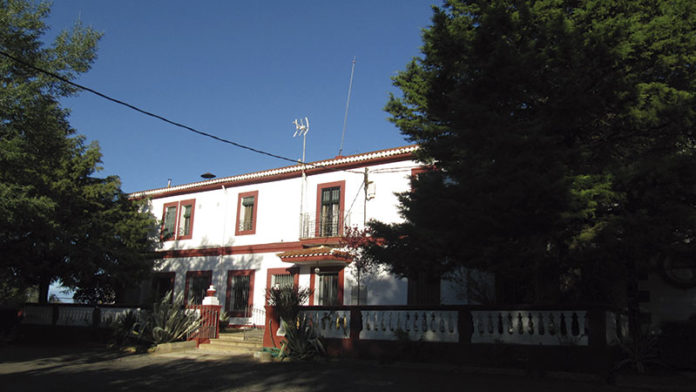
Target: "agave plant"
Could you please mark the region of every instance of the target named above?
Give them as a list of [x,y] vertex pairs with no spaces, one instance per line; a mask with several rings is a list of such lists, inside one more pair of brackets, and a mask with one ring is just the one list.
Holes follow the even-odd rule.
[[281,323],[285,329],[285,341],[281,344],[280,357],[288,357],[292,359],[305,360],[314,359],[316,356],[325,354],[325,348],[316,332],[310,318],[299,316],[296,323],[288,324],[284,319]]
[[131,343],[135,343],[139,345],[156,345],[185,339],[188,333],[193,332],[201,326],[201,319],[195,311],[184,306],[183,296],[179,295],[170,301],[171,296],[167,294],[160,301],[154,304],[152,310],[138,314],[130,312],[118,317],[112,324],[116,344],[121,346]]
[[125,346],[132,343],[138,343],[139,334],[135,331],[139,331],[143,328],[138,313],[135,311],[131,310],[117,316],[108,322],[112,331],[111,336],[114,344],[119,347]]
[[618,362],[615,366],[614,370],[618,370],[625,367],[632,367],[637,373],[642,374],[646,372],[649,366],[653,365],[662,366],[666,366],[659,360],[658,341],[658,335],[653,332],[645,332],[641,331],[635,337],[631,338],[627,337],[619,340],[619,345],[624,355],[624,359]]
[[279,357],[283,358],[288,357],[294,359],[308,360],[325,353],[324,347],[314,328],[310,319],[300,314],[300,308],[307,300],[311,294],[311,291],[307,289],[295,289],[292,287],[281,287],[268,290],[269,304],[275,306],[280,319],[280,327],[285,333],[285,340],[281,345]]
[[153,309],[146,314],[142,334],[144,339],[155,344],[166,343],[185,339],[187,334],[194,331],[199,328],[201,324],[201,320],[198,314],[192,309],[186,309],[182,295],[176,296],[173,301],[169,301],[169,296],[165,295],[161,301],[153,305]]

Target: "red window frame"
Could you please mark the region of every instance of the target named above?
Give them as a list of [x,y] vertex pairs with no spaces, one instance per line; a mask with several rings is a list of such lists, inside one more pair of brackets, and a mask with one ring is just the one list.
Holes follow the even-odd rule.
[[[184,200],[166,203],[164,204],[160,229],[160,241],[171,241],[191,239],[193,234],[195,211],[195,199]],[[165,222],[167,209],[171,207],[176,207],[176,211],[174,221],[174,231],[172,236],[168,238],[163,237],[164,226]],[[183,210],[183,206],[186,206],[191,205],[190,227],[189,234],[185,234],[179,235],[179,227],[181,223],[181,215]]]
[[[237,211],[236,216],[235,235],[250,235],[255,234],[256,230],[257,217],[258,205],[258,191],[252,191],[248,192],[245,192],[238,195]],[[252,220],[252,226],[250,230],[244,230],[240,229],[240,220],[242,208],[242,202],[244,198],[254,196],[254,204]]]
[[266,304],[268,304],[269,297],[268,295],[268,291],[271,287],[272,275],[293,275],[293,287],[296,291],[299,287],[299,272],[297,268],[271,268],[267,270],[266,289]]
[[[178,210],[178,202],[171,202],[163,204],[163,210],[161,222],[160,233],[160,241],[174,241],[176,237],[177,230]],[[171,237],[167,238],[164,238],[164,232],[166,220],[167,210],[171,207],[175,207],[176,209],[174,216],[173,232]]]
[[344,275],[345,267],[320,267],[320,274],[316,274],[312,268],[310,275],[310,291],[311,293],[309,301],[309,305],[311,306],[315,305],[315,293],[316,283],[315,283],[317,276],[324,272],[338,272],[338,289],[337,296],[338,306],[342,306],[344,303]]
[[185,286],[184,297],[184,304],[189,305],[189,290],[190,278],[194,277],[208,276],[209,283],[208,284],[209,287],[212,283],[212,270],[206,270],[202,271],[187,271],[186,274]]
[[[195,206],[195,199],[189,199],[187,200],[183,200],[179,202],[179,206],[177,216],[177,221],[178,219],[176,231],[178,240],[191,239],[192,237],[194,224]],[[187,205],[191,205],[190,227],[189,234],[185,234],[179,235],[179,226],[181,223],[179,220],[183,211],[183,206]]]
[[345,192],[345,180],[319,184],[317,186],[317,195],[315,221],[315,236],[320,237],[320,230],[322,193],[323,189],[339,187],[339,215],[338,233],[337,238],[343,235],[345,223],[344,221],[345,217],[343,216],[344,212]]
[[233,317],[241,317],[245,316],[243,312],[235,311],[230,310],[230,301],[232,293],[231,286],[232,276],[249,276],[249,288],[248,303],[247,305],[248,309],[253,308],[254,283],[255,277],[255,270],[228,270],[227,283],[226,295],[225,300],[225,308],[228,313]]

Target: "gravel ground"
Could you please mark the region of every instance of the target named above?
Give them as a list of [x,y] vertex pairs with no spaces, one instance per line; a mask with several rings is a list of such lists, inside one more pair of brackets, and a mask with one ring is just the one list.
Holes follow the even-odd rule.
[[[464,391],[468,392],[489,391],[532,391],[536,392],[553,391],[571,392],[580,391],[611,391],[654,390],[651,385],[640,383],[621,386],[609,386],[588,377],[558,376],[539,378],[528,377],[513,371],[487,371],[483,369],[407,364],[383,364],[367,361],[343,361],[258,363],[249,356],[225,356],[201,353],[194,350],[163,354],[121,355],[96,347],[80,347],[0,346],[0,391],[137,391],[285,391],[295,392],[306,391]],[[666,390],[694,390],[687,381],[672,388],[667,380]],[[664,386],[664,381],[656,384]]]

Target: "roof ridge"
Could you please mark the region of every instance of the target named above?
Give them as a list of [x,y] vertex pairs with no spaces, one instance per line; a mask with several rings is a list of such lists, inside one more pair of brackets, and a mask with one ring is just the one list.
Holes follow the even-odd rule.
[[417,144],[367,152],[363,153],[346,156],[338,156],[333,158],[311,162],[303,164],[299,163],[295,165],[224,177],[172,186],[141,191],[130,193],[128,197],[137,198],[152,196],[162,193],[177,192],[224,183],[234,182],[254,179],[296,172],[300,172],[303,167],[312,166],[308,169],[323,169],[345,163],[364,162],[368,162],[374,159],[412,152],[418,148]]

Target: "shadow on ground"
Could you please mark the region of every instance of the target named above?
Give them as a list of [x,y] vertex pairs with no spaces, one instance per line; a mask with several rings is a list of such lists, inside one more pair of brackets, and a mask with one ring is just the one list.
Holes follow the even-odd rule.
[[373,362],[346,361],[330,362],[293,362],[262,364],[245,357],[225,357],[203,356],[197,353],[120,355],[91,347],[74,348],[62,347],[2,347],[0,351],[0,389],[10,391],[61,391],[92,390],[101,392],[114,391],[281,391],[430,391],[435,390],[508,391],[607,391],[626,390],[607,386],[597,382],[531,378],[519,376],[463,373],[457,368],[442,369],[421,367],[382,366]]

